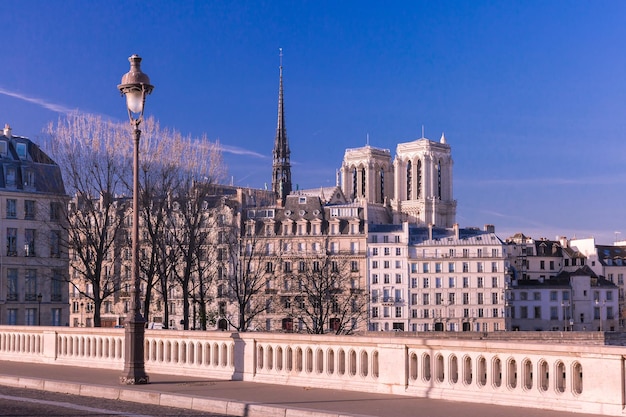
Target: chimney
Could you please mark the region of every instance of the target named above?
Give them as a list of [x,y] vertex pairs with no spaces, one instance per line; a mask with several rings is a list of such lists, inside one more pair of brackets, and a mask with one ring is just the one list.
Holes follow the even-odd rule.
[[484,227],[484,231],[488,233],[495,233],[495,226],[491,224],[486,224]]
[[9,124],[5,124],[4,131],[3,130],[4,136],[5,136],[10,139],[12,138],[11,128]]
[[453,226],[454,233],[456,241],[460,239],[459,228],[459,224],[457,223],[456,222]]
[[428,225],[428,240],[432,240],[433,238],[433,225],[434,224],[430,223]]

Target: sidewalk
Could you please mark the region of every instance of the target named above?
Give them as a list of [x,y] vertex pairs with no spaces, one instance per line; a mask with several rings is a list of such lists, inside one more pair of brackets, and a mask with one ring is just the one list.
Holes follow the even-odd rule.
[[[553,417],[562,416],[563,412],[527,408],[498,406],[418,398],[404,396],[309,388],[236,381],[229,381],[157,374],[149,374],[151,384],[131,386],[120,385],[118,381],[123,372],[117,371],[62,366],[0,361],[0,393],[3,386],[14,386],[87,396],[161,405],[245,417],[342,417],[346,416],[363,417],[404,417],[408,416],[449,417],[455,416],[474,417],[499,417],[505,415],[509,417]],[[571,414],[575,416],[593,416],[589,414]]]

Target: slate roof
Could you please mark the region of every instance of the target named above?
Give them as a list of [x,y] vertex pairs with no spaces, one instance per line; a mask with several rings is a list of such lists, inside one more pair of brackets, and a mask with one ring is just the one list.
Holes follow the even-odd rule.
[[596,249],[600,263],[605,266],[626,266],[626,247],[618,246],[614,246],[596,245]]
[[[7,143],[7,150],[6,154],[0,154],[0,163],[3,167],[0,170],[0,189],[4,189],[14,191],[45,193],[65,195],[65,190],[60,168],[53,160],[34,143],[27,138],[13,135],[7,136],[2,132],[0,132],[0,141]],[[15,185],[11,185],[7,179],[7,175],[12,167],[15,169]],[[17,150],[18,144],[24,144],[26,147],[26,153],[25,157],[20,158]],[[27,172],[31,171],[34,175],[34,184],[28,184]]]

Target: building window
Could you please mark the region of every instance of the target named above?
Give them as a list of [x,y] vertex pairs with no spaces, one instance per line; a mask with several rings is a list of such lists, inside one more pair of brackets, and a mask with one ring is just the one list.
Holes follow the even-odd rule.
[[62,273],[58,270],[53,270],[52,274],[51,287],[51,301],[56,302],[61,302],[62,298],[63,290],[62,292],[63,284],[63,278]]
[[540,263],[540,269],[543,270],[545,269],[545,261],[541,260]]
[[552,306],[551,308],[550,306],[550,319],[553,320],[558,320],[558,309],[556,306]]
[[527,319],[528,317],[528,307],[526,306],[521,306],[520,309],[520,318],[523,319]]
[[378,274],[373,274],[372,277],[372,283],[374,284],[378,284]]
[[402,282],[402,275],[400,274],[396,274],[395,277],[396,277],[395,282],[397,284],[401,284]]
[[401,248],[396,248],[395,251],[396,256],[401,256]]
[[383,268],[387,268],[386,269],[390,268],[390,262],[386,260],[384,261],[383,262]]
[[437,273],[441,273],[442,271],[442,264],[438,262],[438,263],[435,264],[435,272]]
[[6,202],[7,203],[6,208],[6,217],[9,218],[16,218],[17,216],[17,208],[16,210],[17,205],[17,201],[14,199],[7,199]]
[[477,304],[481,304],[480,305],[484,304],[484,297],[483,293],[478,293],[477,296]]
[[462,267],[462,271],[465,273],[469,272],[469,263],[467,262],[463,262]]
[[379,308],[377,307],[372,307],[372,318],[377,318],[379,315]]
[[31,200],[25,200],[24,203],[24,218],[27,219],[34,219],[35,217],[35,201]]
[[36,320],[36,316],[37,310],[34,308],[26,308],[25,311],[25,325],[27,325],[32,326],[37,325]]
[[429,294],[422,294],[422,305],[429,305]]
[[30,257],[36,256],[35,249],[35,229],[25,229],[25,256]]
[[373,269],[377,269],[378,267],[378,261],[372,261],[372,267]]
[[429,279],[428,277],[424,277],[423,280],[423,288],[429,288]]
[[448,283],[448,287],[450,288],[454,288],[455,286],[455,278],[453,277],[449,277]]
[[492,301],[491,299],[492,304],[498,304],[498,293],[493,292],[491,295]]
[[479,288],[483,288],[484,284],[483,286],[483,277],[477,277],[477,287]]
[[35,269],[27,269],[25,276],[25,301],[37,301],[37,277]]
[[429,271],[429,264],[427,263],[423,263],[423,265],[422,272],[424,273],[428,273]]
[[463,288],[469,288],[469,277],[463,277]]
[[402,317],[402,307],[396,307],[395,310],[395,317],[398,318]]
[[450,273],[454,273],[455,269],[455,263],[453,262],[449,262],[448,265],[448,272]]
[[299,261],[298,268],[298,272],[305,272],[306,270],[306,265],[304,261]]
[[61,317],[62,309],[60,308],[52,308],[51,311],[51,323],[49,323],[53,326],[60,326],[62,325],[61,321]]
[[390,275],[388,274],[384,274],[384,284],[389,284],[390,282]]
[[6,241],[7,247],[7,256],[17,256],[17,229],[15,228],[7,228],[7,243]]
[[372,255],[374,256],[378,256],[378,248],[373,248],[372,251]]
[[60,235],[60,231],[51,231],[50,239],[50,256],[52,257],[56,257],[56,258],[60,257],[60,242],[61,238]]
[[351,272],[358,272],[358,261],[351,261]]
[[7,324],[10,325],[16,325],[17,323],[17,314],[18,310],[13,308],[9,308],[8,311]]
[[18,270],[14,268],[7,268],[7,286],[8,284],[7,293],[7,301],[18,301]]
[[16,185],[16,169],[13,167],[10,167],[6,168],[6,186],[9,187],[15,187]]

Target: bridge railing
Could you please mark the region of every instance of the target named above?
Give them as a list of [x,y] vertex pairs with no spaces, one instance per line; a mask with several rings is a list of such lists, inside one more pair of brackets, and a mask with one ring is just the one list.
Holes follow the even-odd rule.
[[[558,334],[554,332],[502,335],[495,337],[440,337],[435,333],[423,333],[398,337],[383,332],[355,336],[312,335],[251,332],[246,333],[145,330],[145,364],[147,373],[183,374],[218,379],[226,379],[372,392],[526,407],[537,407],[563,411],[592,413],[608,415],[624,415],[626,408],[624,376],[626,372],[626,347],[603,345],[596,334]],[[124,329],[0,326],[0,360],[43,363],[123,370]]]

